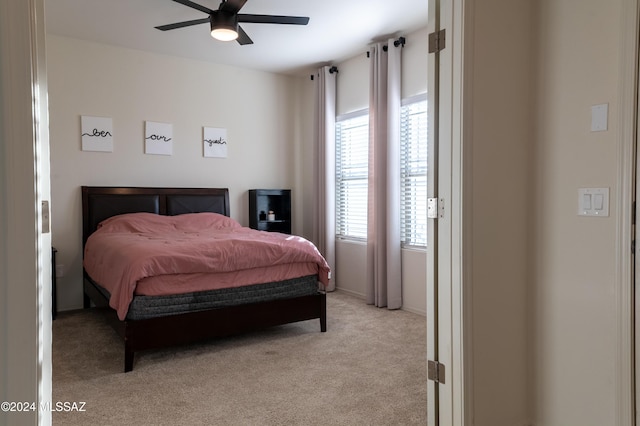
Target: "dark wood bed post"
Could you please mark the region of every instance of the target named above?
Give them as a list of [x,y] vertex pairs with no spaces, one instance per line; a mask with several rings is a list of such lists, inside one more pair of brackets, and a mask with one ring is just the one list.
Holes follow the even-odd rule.
[[134,356],[134,350],[130,347],[131,345],[129,344],[127,339],[125,337],[125,352],[124,367],[124,371],[125,373],[129,372],[133,370]]
[[320,304],[320,318],[321,332],[326,332],[327,330],[326,299],[326,293],[321,293]]

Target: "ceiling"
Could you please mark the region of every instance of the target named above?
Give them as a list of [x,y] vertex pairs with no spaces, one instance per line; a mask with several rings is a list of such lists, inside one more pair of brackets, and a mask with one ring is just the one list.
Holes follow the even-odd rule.
[[[204,13],[170,0],[45,0],[47,33],[141,50],[278,73],[295,74],[323,65],[343,60],[364,52],[372,41],[380,40],[389,36],[402,35],[427,26],[427,0],[248,0],[239,13],[308,16],[310,20],[308,26],[243,23],[242,27],[255,43],[242,46],[235,42],[223,42],[215,40],[210,36],[208,23],[164,32],[157,30],[155,26],[208,17]],[[218,9],[219,0],[192,0],[211,9]]]

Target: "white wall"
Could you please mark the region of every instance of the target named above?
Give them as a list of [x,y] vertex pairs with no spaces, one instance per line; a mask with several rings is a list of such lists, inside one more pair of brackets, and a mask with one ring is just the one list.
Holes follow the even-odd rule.
[[[360,55],[337,64],[339,71],[337,78],[337,115],[368,108],[369,82],[369,60],[366,55],[366,47]],[[336,244],[336,264],[334,276],[337,288],[363,298],[366,293],[366,271],[364,267],[366,256],[366,245],[358,242],[338,240]],[[427,42],[428,34],[425,28],[406,35],[407,41],[402,53],[402,98],[427,92]],[[426,252],[422,250],[402,250],[403,301],[403,309],[426,315]],[[354,265],[363,265],[355,268]]]
[[[300,196],[300,187],[295,185],[297,144],[294,140],[294,77],[229,67],[92,43],[64,37],[49,35],[47,41],[50,111],[53,245],[58,249],[58,264],[64,265],[65,275],[58,280],[59,310],[81,308],[82,274],[80,185],[228,187],[230,191],[231,216],[248,226],[248,188],[293,188],[294,204]],[[114,153],[103,153],[81,151],[80,115],[113,117]],[[144,120],[173,123],[173,156],[144,155]],[[203,158],[202,126],[227,128],[228,134],[228,159]],[[304,228],[297,213],[293,225],[295,233]]]
[[[615,275],[616,267],[617,166],[620,83],[620,34],[623,0],[600,1],[544,0],[489,0],[475,4],[472,26],[473,55],[464,57],[472,70],[471,99],[473,118],[467,123],[471,128],[473,214],[472,313],[474,425],[600,426],[617,424],[616,378],[617,340]],[[609,218],[578,217],[577,192],[580,187],[609,187],[611,198]],[[591,105],[609,103],[609,131],[590,133]]]
[[295,104],[293,120],[294,132],[296,142],[295,149],[295,160],[294,190],[297,195],[292,202],[294,224],[298,224],[297,233],[311,240],[313,236],[313,221],[315,201],[313,178],[313,171],[315,167],[314,137],[313,132],[315,109],[314,101],[315,95],[315,83],[310,79],[310,75],[295,78]]
[[[537,24],[538,32],[536,78],[537,110],[535,149],[535,182],[533,204],[534,248],[531,271],[535,281],[532,291],[534,420],[536,424],[548,426],[574,425],[616,425],[615,371],[617,343],[615,278],[616,272],[616,219],[618,202],[615,198],[617,183],[617,148],[620,87],[619,76],[620,56],[621,0],[585,0],[578,2],[567,0],[544,0],[538,2]],[[610,187],[610,218],[577,217],[577,190],[582,187]],[[590,106],[609,102],[609,131],[590,133]]]
[[471,85],[465,95],[470,102],[472,116],[464,118],[470,140],[465,141],[465,155],[471,155],[470,167],[463,174],[471,173],[472,203],[463,207],[471,210],[472,231],[470,235],[472,259],[470,276],[471,300],[471,326],[473,353],[472,369],[474,424],[491,426],[527,424],[529,415],[529,339],[527,294],[530,283],[528,266],[530,253],[531,163],[533,144],[533,97],[531,81],[534,75],[531,51],[534,31],[531,18],[532,4],[531,0],[488,0],[476,4],[469,36],[473,47],[472,56],[465,56],[465,66],[471,68]]

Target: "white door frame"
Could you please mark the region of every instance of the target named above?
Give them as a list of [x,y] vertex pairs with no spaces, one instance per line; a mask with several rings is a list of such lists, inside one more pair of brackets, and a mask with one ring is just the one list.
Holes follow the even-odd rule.
[[[617,322],[617,335],[615,377],[617,410],[616,425],[623,426],[640,424],[640,418],[636,412],[636,407],[640,405],[636,391],[638,378],[636,374],[640,365],[637,349],[638,318],[640,311],[640,303],[634,301],[634,281],[637,289],[639,268],[637,250],[635,258],[635,280],[633,258],[631,250],[633,236],[633,195],[639,186],[633,181],[639,177],[635,170],[638,164],[635,160],[637,135],[638,101],[639,15],[639,0],[622,0],[622,15],[620,57],[621,57],[619,79],[620,85],[618,151],[618,184],[616,190],[616,199],[618,200],[616,261],[617,269],[615,283]],[[638,226],[636,226],[636,245],[638,241]],[[636,289],[635,295],[637,299],[639,293]]]
[[[617,269],[615,289],[616,293],[618,334],[616,376],[617,425],[640,425],[640,414],[637,409],[640,405],[640,374],[640,283],[640,254],[638,247],[640,226],[638,220],[640,216],[636,207],[634,219],[633,212],[634,192],[636,203],[640,199],[638,195],[640,179],[638,155],[638,126],[640,110],[639,96],[640,78],[638,63],[640,56],[640,4],[638,0],[625,0],[622,7],[623,19],[621,29],[620,107],[618,165],[618,181],[620,182],[617,194],[621,210],[618,216],[618,225],[617,229],[618,243],[616,249]],[[633,238],[636,243],[635,259],[629,254]],[[635,220],[635,236],[631,231]]]
[[[473,356],[469,322],[471,318],[470,279],[471,274],[470,237],[471,212],[466,201],[471,200],[470,169],[470,154],[464,150],[465,133],[471,126],[463,126],[463,119],[468,119],[471,105],[470,92],[464,92],[471,80],[471,62],[464,64],[462,59],[472,57],[472,40],[465,40],[464,35],[472,21],[473,2],[462,0],[440,0],[429,2],[429,34],[439,28],[446,31],[446,48],[439,53],[437,123],[438,127],[437,170],[437,193],[430,193],[429,197],[437,196],[444,205],[444,213],[435,224],[430,222],[429,235],[437,228],[437,254],[428,249],[429,260],[426,265],[437,265],[437,273],[428,270],[427,295],[427,355],[429,360],[436,360],[445,366],[445,382],[436,384],[430,380],[428,387],[428,399],[429,425],[471,425],[473,407],[471,369]],[[433,80],[436,63],[430,54],[429,67],[429,92],[433,93],[435,86]],[[428,140],[433,141],[434,136],[431,132]],[[434,111],[435,106],[430,105],[430,111]],[[467,206],[463,213],[463,205]]]
[[[438,324],[437,284],[438,276],[436,267],[438,256],[438,221],[428,219],[427,265],[426,319],[427,325],[427,361],[439,361],[438,340],[438,334],[440,330]],[[438,197],[438,148],[436,139],[439,107],[437,96],[439,86],[436,84],[439,62],[435,54],[429,53],[427,61],[428,67],[427,71],[428,91],[427,101],[429,118],[428,123],[428,158],[427,197],[432,198]],[[439,390],[440,386],[434,381],[427,381],[427,388],[427,425],[432,426],[439,425],[439,413],[440,407]],[[428,34],[434,34],[439,28],[439,13],[441,0],[428,0]]]
[[451,96],[451,198],[452,221],[451,230],[451,324],[450,337],[452,372],[451,413],[451,425],[462,426],[472,426],[474,417],[473,378],[473,359],[474,355],[472,333],[472,275],[472,226],[473,218],[472,201],[473,197],[472,170],[472,119],[473,101],[471,88],[473,76],[474,39],[468,34],[473,34],[474,12],[474,1],[464,0],[451,0],[451,8],[447,12],[447,19],[452,29],[450,38],[451,54],[450,86]]
[[[0,401],[28,402],[40,405],[51,401],[51,233],[42,233],[41,201],[50,199],[50,183],[44,13],[44,0],[0,0],[0,291],[0,371]],[[0,412],[0,423],[9,425],[28,424],[51,424],[51,411],[39,410],[26,412]]]

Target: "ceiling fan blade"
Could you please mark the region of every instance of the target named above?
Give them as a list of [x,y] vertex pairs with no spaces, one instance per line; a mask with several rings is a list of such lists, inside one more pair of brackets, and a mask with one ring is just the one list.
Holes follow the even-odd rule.
[[247,0],[226,0],[221,3],[219,7],[219,10],[226,12],[235,14],[236,13],[243,7]]
[[238,18],[238,22],[253,23],[280,24],[307,25],[309,21],[309,17],[286,16],[270,15],[241,14],[240,14],[239,13]]
[[173,0],[173,1],[184,5],[203,12],[209,14],[210,14],[214,11],[206,7],[200,5],[189,0]]
[[171,30],[200,24],[207,23],[209,22],[209,18],[204,18],[200,19],[187,21],[171,24],[156,26],[155,28],[160,30],[163,31]]
[[249,36],[246,33],[239,25],[238,28],[238,36],[237,41],[240,45],[253,44],[253,42]]

